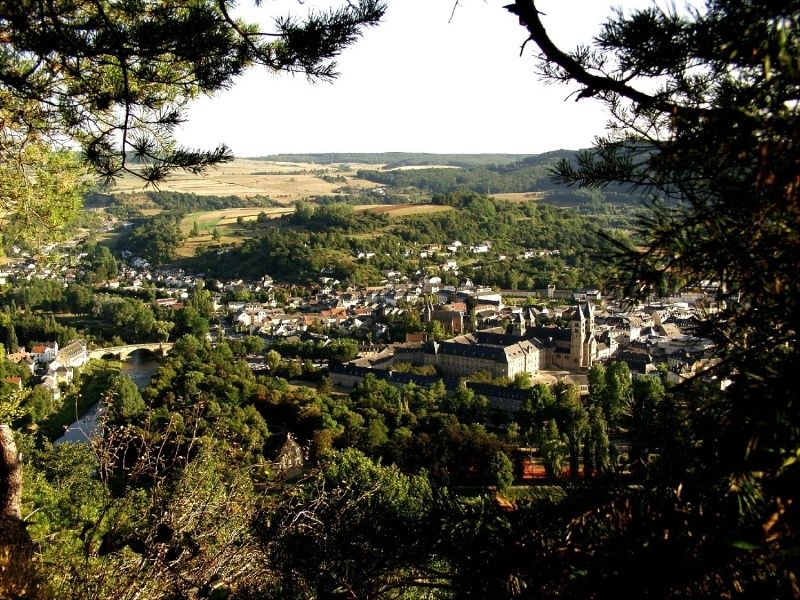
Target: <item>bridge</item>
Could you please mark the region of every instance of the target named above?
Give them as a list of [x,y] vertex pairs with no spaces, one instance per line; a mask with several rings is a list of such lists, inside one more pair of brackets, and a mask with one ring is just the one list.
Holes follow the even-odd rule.
[[169,353],[174,344],[172,343],[144,343],[140,344],[133,344],[121,346],[99,348],[88,352],[89,359],[99,359],[111,357],[117,360],[126,360],[133,353],[137,351],[147,351],[156,356],[162,357]]

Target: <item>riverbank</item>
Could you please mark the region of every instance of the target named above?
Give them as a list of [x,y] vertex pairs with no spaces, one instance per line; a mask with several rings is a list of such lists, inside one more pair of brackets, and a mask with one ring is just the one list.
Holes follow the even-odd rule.
[[156,358],[148,356],[144,357],[134,353],[126,362],[112,361],[97,361],[90,364],[91,371],[81,374],[81,377],[88,377],[88,385],[82,386],[81,392],[73,395],[76,401],[70,406],[65,405],[58,413],[58,419],[51,424],[49,417],[43,425],[47,425],[46,434],[54,443],[75,442],[88,442],[97,430],[102,414],[101,400],[111,378],[120,373],[129,376],[134,382],[139,390],[143,389],[160,366],[160,361]]

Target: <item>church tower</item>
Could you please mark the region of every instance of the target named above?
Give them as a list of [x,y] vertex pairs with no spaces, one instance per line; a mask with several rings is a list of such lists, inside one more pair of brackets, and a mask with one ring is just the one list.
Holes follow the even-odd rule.
[[591,368],[596,351],[596,341],[594,337],[594,312],[590,303],[587,302],[585,306],[577,305],[570,326],[570,367],[575,369],[582,368]]
[[513,325],[511,333],[517,336],[524,337],[526,333],[526,322],[524,316],[524,312],[521,311],[517,316],[516,322]]
[[583,350],[584,352],[584,342],[586,327],[586,318],[579,303],[575,309],[570,325],[570,368],[578,369],[583,365],[584,361]]
[[586,322],[586,328],[584,334],[583,362],[581,366],[587,368],[591,368],[595,357],[597,354],[597,343],[594,334],[594,312],[591,303],[587,302],[585,310]]
[[424,306],[421,312],[421,315],[423,323],[427,323],[431,321],[433,312],[433,306],[431,302],[425,302]]

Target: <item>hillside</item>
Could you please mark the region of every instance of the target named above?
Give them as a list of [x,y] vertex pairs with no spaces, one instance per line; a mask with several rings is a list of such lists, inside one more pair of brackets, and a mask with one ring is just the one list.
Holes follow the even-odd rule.
[[[243,198],[265,196],[287,204],[293,201],[311,196],[333,194],[335,190],[343,185],[366,189],[376,187],[374,183],[355,179],[357,169],[362,167],[373,168],[375,163],[352,164],[346,169],[307,162],[281,162],[236,158],[231,162],[209,170],[205,174],[177,173],[158,185],[159,191],[189,193],[201,195],[236,196]],[[113,193],[136,193],[148,190],[139,179],[131,175],[125,175],[109,191]]]
[[529,156],[525,154],[494,154],[490,153],[474,154],[446,154],[424,153],[386,152],[384,153],[320,153],[298,154],[277,154],[253,159],[267,161],[297,163],[311,163],[325,165],[347,163],[358,163],[372,165],[383,165],[387,168],[407,166],[442,165],[465,167],[483,165],[508,164],[521,160]]
[[[300,199],[314,199],[321,203],[344,201],[353,204],[427,202],[433,194],[468,191],[510,198],[508,194],[517,194],[519,200],[533,199],[555,205],[584,209],[590,205],[636,206],[642,200],[622,188],[609,187],[602,190],[582,190],[555,185],[550,179],[549,170],[556,160],[573,158],[575,151],[558,150],[532,155],[500,154],[443,154],[394,152],[382,153],[343,153],[279,154],[258,158],[240,158],[202,174],[178,173],[159,186],[159,191],[206,196],[242,198],[235,206],[246,207],[251,200],[259,207],[265,198],[275,204],[289,204]],[[119,180],[108,192],[123,198],[127,196],[133,205],[145,210],[170,208],[148,199],[143,183],[130,175]],[[386,187],[381,196],[369,196],[369,191],[379,186]]]

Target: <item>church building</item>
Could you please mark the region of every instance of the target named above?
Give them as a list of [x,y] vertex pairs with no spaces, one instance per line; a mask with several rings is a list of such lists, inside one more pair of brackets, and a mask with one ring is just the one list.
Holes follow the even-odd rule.
[[485,371],[496,377],[512,379],[519,373],[535,374],[544,369],[557,369],[574,371],[589,369],[597,359],[598,353],[597,341],[594,334],[594,312],[590,303],[576,305],[573,311],[569,327],[545,327],[537,326],[532,312],[522,313],[506,333],[495,330],[483,330],[458,336],[445,341],[431,343],[415,350],[407,349],[395,354],[396,359],[436,366],[444,375],[466,376],[479,371]]

